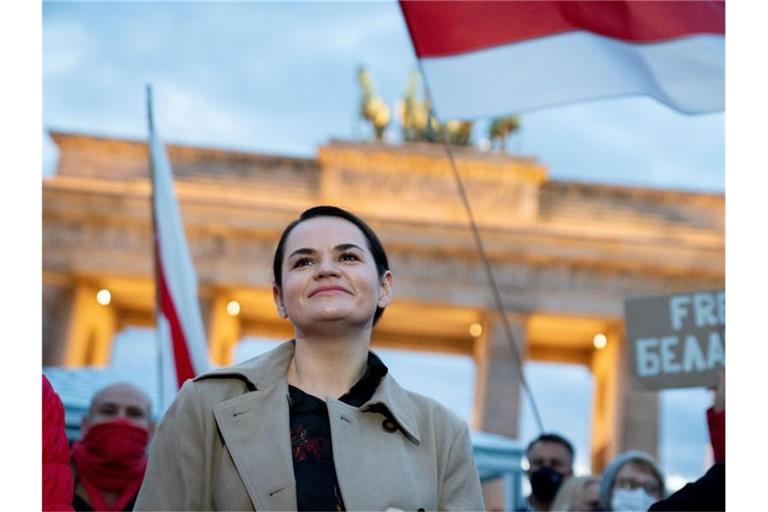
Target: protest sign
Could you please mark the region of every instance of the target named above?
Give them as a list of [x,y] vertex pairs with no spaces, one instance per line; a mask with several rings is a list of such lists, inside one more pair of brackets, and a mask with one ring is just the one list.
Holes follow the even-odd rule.
[[627,335],[629,368],[634,378],[635,388],[649,390],[671,388],[716,385],[717,374],[725,368],[725,290],[683,293],[661,296],[630,298],[625,299],[625,318]]

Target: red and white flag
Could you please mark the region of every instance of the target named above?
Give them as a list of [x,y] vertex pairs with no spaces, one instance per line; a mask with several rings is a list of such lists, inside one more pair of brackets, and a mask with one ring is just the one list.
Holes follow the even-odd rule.
[[697,114],[724,110],[725,2],[703,0],[683,1],[450,1],[428,2],[401,0],[400,4],[433,101],[433,108],[441,119],[467,119],[512,114],[585,100],[633,95],[647,95],[683,113]]
[[157,305],[157,332],[160,348],[161,367],[162,409],[167,408],[184,381],[211,368],[198,297],[198,285],[195,269],[189,252],[182,221],[174,190],[172,171],[167,154],[154,129],[151,95],[151,89],[147,87],[149,133],[149,150],[152,187],[152,209],[154,225],[154,252]]

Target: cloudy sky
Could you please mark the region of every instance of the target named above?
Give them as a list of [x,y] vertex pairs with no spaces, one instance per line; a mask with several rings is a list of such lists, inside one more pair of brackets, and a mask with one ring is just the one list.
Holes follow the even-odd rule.
[[[144,83],[151,82],[155,87],[158,126],[168,141],[313,157],[318,145],[332,138],[366,138],[370,131],[356,116],[360,94],[354,72],[361,63],[371,71],[377,91],[392,109],[403,94],[409,73],[417,66],[402,16],[396,3],[82,3],[44,2],[43,7],[44,123],[47,128],[138,138],[145,138]],[[553,179],[608,182],[722,192],[724,185],[724,115],[684,116],[643,97],[601,101],[544,110],[523,116],[521,132],[509,141],[513,151],[537,157],[548,166]],[[487,122],[479,121],[473,134],[476,141],[487,137]],[[389,136],[396,141],[400,137],[397,128],[391,126]]]
[[[307,157],[315,156],[317,146],[332,138],[367,139],[371,130],[356,116],[360,96],[355,71],[361,63],[370,70],[378,92],[393,110],[416,63],[403,20],[397,3],[93,3],[43,2],[43,129],[142,139],[146,137],[144,85],[150,81],[155,89],[156,124],[166,141]],[[512,152],[536,157],[548,167],[551,179],[587,181],[714,192],[724,191],[724,116],[719,114],[691,117],[681,115],[644,98],[627,98],[549,109],[523,116],[521,131],[508,141]],[[547,427],[569,433],[576,442],[581,466],[587,466],[592,379],[584,368],[531,363],[527,368]],[[710,401],[705,390],[665,391],[661,405],[661,461],[677,479],[694,479],[705,471],[707,438],[704,412]],[[468,414],[474,368],[465,360],[392,354],[393,371],[403,382],[446,401],[460,414]],[[536,433],[527,405],[521,418],[521,438],[526,438]],[[55,173],[56,148],[45,144],[44,174]],[[477,123],[474,141],[486,138],[487,119]],[[433,370],[421,378],[412,370],[414,361]],[[397,127],[390,127],[389,140],[400,140]]]

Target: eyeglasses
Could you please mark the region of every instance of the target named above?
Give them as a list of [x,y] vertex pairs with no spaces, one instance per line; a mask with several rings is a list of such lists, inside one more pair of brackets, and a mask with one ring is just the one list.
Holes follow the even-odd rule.
[[660,491],[658,483],[652,482],[642,483],[632,479],[626,478],[616,479],[615,488],[633,490],[638,488],[642,488],[648,493],[652,495],[658,495]]

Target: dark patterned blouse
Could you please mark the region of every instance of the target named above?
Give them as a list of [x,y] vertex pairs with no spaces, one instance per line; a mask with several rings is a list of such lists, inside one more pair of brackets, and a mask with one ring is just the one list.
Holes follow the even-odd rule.
[[[298,511],[340,511],[345,510],[338,483],[332,452],[330,425],[326,403],[321,399],[303,392],[298,388],[289,385],[290,407],[290,420],[293,466],[296,484]],[[340,400],[355,407],[359,407],[370,399],[388,370],[378,357],[369,352],[366,372]]]

